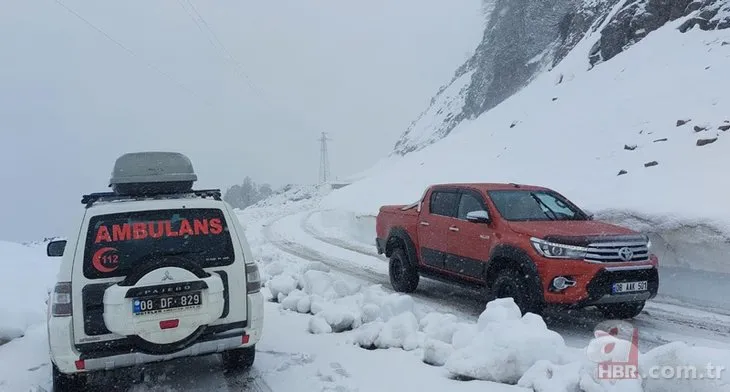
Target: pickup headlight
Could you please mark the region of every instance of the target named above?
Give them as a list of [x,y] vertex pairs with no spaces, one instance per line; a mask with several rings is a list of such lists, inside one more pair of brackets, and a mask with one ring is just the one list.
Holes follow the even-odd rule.
[[546,258],[563,259],[579,259],[581,260],[585,258],[587,251],[585,247],[554,243],[533,237],[530,239],[533,246],[539,254]]

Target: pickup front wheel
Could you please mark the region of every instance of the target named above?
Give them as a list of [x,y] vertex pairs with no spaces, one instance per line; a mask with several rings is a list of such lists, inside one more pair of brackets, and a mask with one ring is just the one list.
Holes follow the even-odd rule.
[[416,266],[409,261],[405,253],[402,249],[398,248],[391,253],[389,264],[389,275],[391,284],[395,291],[399,292],[410,293],[416,290],[419,282],[419,274]]
[[525,274],[517,270],[509,268],[505,268],[499,272],[493,284],[492,288],[494,297],[499,298],[512,298],[523,314],[530,312],[540,315],[542,313],[544,305],[542,299],[540,288],[532,284],[525,279]]

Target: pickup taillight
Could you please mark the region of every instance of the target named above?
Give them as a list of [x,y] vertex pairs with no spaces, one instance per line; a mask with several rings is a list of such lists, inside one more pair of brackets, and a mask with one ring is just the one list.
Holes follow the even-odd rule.
[[72,287],[70,282],[60,282],[55,285],[51,298],[51,304],[52,316],[56,317],[71,316],[72,314]]
[[250,294],[259,292],[261,287],[261,280],[259,270],[257,264],[253,263],[246,263],[245,266],[246,277],[247,287],[247,293]]

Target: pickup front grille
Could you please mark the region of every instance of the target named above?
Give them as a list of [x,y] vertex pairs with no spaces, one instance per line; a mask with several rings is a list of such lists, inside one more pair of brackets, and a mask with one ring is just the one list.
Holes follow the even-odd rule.
[[622,242],[604,242],[592,243],[587,246],[587,253],[585,257],[585,261],[606,263],[617,262],[636,262],[647,261],[649,258],[649,251],[647,242],[641,241],[624,241]]

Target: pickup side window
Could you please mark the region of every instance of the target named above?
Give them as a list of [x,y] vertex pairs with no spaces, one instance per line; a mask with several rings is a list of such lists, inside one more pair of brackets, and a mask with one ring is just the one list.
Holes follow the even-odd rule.
[[429,211],[431,214],[449,217],[456,217],[456,211],[459,198],[459,193],[452,191],[435,191],[431,194],[429,206]]
[[468,193],[462,193],[459,204],[457,218],[462,220],[466,220],[466,217],[469,212],[485,210],[484,202],[474,194],[470,192]]

